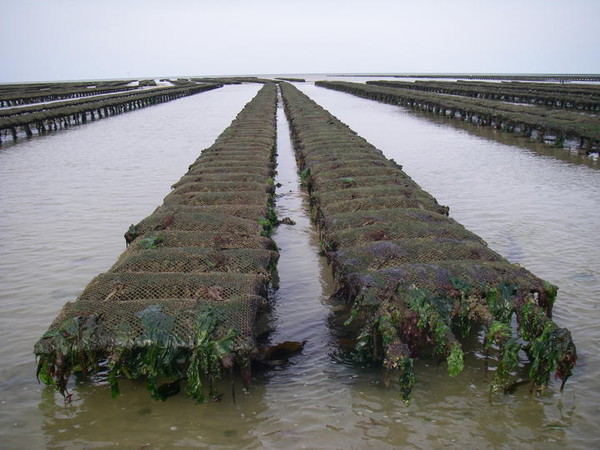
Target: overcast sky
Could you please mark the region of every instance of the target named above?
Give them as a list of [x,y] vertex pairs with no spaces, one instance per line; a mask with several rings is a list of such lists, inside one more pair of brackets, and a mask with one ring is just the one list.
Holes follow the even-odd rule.
[[0,82],[207,75],[333,73],[540,73],[600,73],[600,0],[363,0],[162,0],[0,0]]

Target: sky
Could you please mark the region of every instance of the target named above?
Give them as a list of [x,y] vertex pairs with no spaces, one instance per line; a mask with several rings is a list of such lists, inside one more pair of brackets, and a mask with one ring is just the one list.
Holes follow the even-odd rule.
[[218,75],[387,73],[600,73],[600,0],[341,0],[7,0],[0,0],[0,83],[10,82],[125,78],[177,77]]

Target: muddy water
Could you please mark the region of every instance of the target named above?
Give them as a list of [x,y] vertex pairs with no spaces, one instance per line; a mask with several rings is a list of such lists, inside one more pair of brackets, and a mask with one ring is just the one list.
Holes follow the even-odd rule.
[[335,362],[329,355],[335,351],[336,342],[328,326],[328,320],[333,311],[326,298],[331,294],[332,283],[325,259],[319,256],[318,238],[310,220],[306,194],[300,186],[294,154],[292,149],[287,121],[280,101],[278,108],[278,162],[276,182],[280,184],[276,191],[278,217],[293,219],[295,225],[280,225],[273,237],[280,249],[278,268],[279,287],[273,294],[274,309],[272,325],[275,330],[270,337],[272,342],[295,341],[305,341],[302,354],[291,359],[290,364],[262,375],[265,388],[263,401],[266,408],[256,416],[260,421],[253,432],[260,444],[268,448],[292,448],[313,447],[318,443],[336,442],[345,446],[352,445],[352,439],[361,438],[350,428],[351,436],[342,434],[331,442],[332,431],[340,427],[340,417],[352,416],[352,406],[348,401],[352,396],[352,382],[355,372]]
[[562,394],[553,383],[543,397],[532,398],[524,388],[509,396],[489,399],[477,345],[467,357],[467,369],[455,379],[447,378],[445,367],[434,362],[418,362],[413,404],[407,408],[392,391],[381,386],[379,371],[349,367],[330,355],[336,351],[339,337],[332,320],[336,306],[325,302],[331,288],[327,266],[318,255],[318,244],[307,214],[307,205],[296,174],[286,123],[280,112],[278,127],[278,215],[292,218],[297,225],[280,225],[274,237],[281,250],[278,289],[273,292],[272,341],[307,340],[303,351],[286,365],[257,374],[246,394],[237,385],[234,405],[227,382],[220,387],[226,394],[221,404],[198,406],[182,395],[163,403],[151,401],[141,383],[123,383],[121,397],[113,401],[102,383],[76,385],[73,404],[64,405],[61,397],[35,383],[31,348],[64,303],[74,298],[93,276],[107,269],[123,249],[122,231],[155,208],[201,149],[207,147],[259,88],[255,86],[232,86],[104,120],[0,150],[0,300],[3,306],[0,322],[0,437],[3,447],[101,448],[118,445],[125,448],[217,447],[222,448],[291,448],[498,447],[591,448],[598,445],[597,418],[600,412],[598,300],[600,292],[600,249],[595,236],[600,217],[600,171],[503,143],[491,141],[441,123],[432,122],[393,107],[314,87],[311,83],[298,86],[398,162],[427,190],[450,207],[452,216],[486,239],[494,249],[561,287],[554,319],[573,331],[582,363]]

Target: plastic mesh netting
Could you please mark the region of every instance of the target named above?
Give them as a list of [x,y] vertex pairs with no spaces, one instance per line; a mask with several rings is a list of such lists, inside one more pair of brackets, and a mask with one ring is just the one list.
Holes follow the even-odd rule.
[[380,187],[383,185],[395,185],[404,186],[409,183],[414,184],[412,180],[405,176],[403,172],[399,171],[396,173],[382,176],[372,175],[362,175],[359,177],[340,177],[329,179],[314,179],[310,180],[312,189],[324,192],[334,192],[349,188]]
[[255,273],[268,276],[276,261],[277,253],[267,250],[261,250],[256,248],[246,249],[219,249],[188,247],[172,248],[159,247],[151,249],[129,251],[124,253],[110,270],[110,272],[179,272],[190,273],[223,272],[244,273],[248,274]]
[[503,258],[480,242],[467,240],[438,238],[414,238],[398,240],[386,240],[353,247],[348,247],[337,252],[328,253],[336,272],[341,275],[364,270],[371,271],[394,267],[406,263],[431,263],[439,261],[465,260],[498,261]]
[[457,222],[443,215],[430,211],[418,209],[392,209],[388,210],[372,210],[335,214],[322,220],[323,226],[322,240],[324,248],[328,250],[333,250],[372,242],[412,238],[439,238],[469,240],[483,242],[478,236],[467,230]]
[[183,176],[178,182],[173,185],[174,190],[190,183],[219,182],[223,182],[230,186],[230,183],[240,183],[240,186],[247,182],[256,182],[260,183],[264,181],[264,176],[259,174],[253,173],[246,171],[239,171],[235,173],[227,172],[194,175],[192,174]]
[[180,195],[188,193],[215,192],[228,192],[233,191],[254,193],[258,193],[262,191],[266,193],[274,193],[274,188],[272,183],[264,183],[248,181],[227,180],[225,181],[208,181],[192,182],[186,183],[175,189],[170,193],[173,194]]
[[426,198],[409,198],[391,195],[392,196],[378,197],[373,198],[368,197],[329,203],[320,207],[325,217],[341,213],[366,210],[371,210],[375,208],[388,208],[390,209],[401,208],[428,209],[443,214],[447,213],[447,208],[438,204]]
[[164,200],[165,205],[178,204],[193,206],[202,206],[245,205],[256,205],[254,206],[266,205],[267,201],[265,197],[265,192],[257,191],[245,191],[237,191],[211,192],[203,191],[195,192],[189,191],[185,193],[174,192],[168,195]]
[[98,275],[87,286],[76,300],[82,300],[102,302],[126,302],[130,300],[151,298],[180,299],[224,300],[249,295],[264,295],[266,287],[262,276],[253,274],[225,273],[218,272],[202,273],[166,272],[130,272],[116,273],[112,272]]
[[260,234],[261,228],[259,224],[255,221],[225,214],[219,214],[176,209],[161,208],[156,212],[146,218],[131,228],[126,237],[129,243],[134,239],[146,233],[163,230],[192,231],[203,232],[218,232],[225,229],[231,232],[253,234]]
[[[247,296],[223,301],[187,298],[168,299],[160,298],[149,298],[130,300],[119,303],[117,308],[113,302],[99,302],[94,300],[80,299],[72,303],[67,303],[46,334],[52,337],[42,339],[38,344],[38,349],[51,353],[56,351],[55,334],[68,332],[70,325],[76,324],[85,329],[77,330],[82,334],[88,334],[84,351],[103,354],[126,349],[148,346],[149,342],[143,342],[144,334],[143,313],[153,314],[159,318],[163,316],[172,318],[171,339],[184,348],[190,348],[190,337],[196,333],[194,320],[203,310],[210,307],[220,310],[222,314],[222,321],[213,332],[218,336],[224,336],[228,329],[236,328],[235,345],[238,351],[253,352],[254,329],[252,323],[258,310],[264,303],[264,298],[259,296]],[[145,331],[162,331],[158,329]]]
[[234,233],[226,231],[220,232],[181,231],[179,230],[161,230],[147,233],[130,243],[128,250],[129,253],[133,251],[141,251],[154,248],[169,247],[198,247],[206,249],[222,250],[233,249],[258,249],[277,250],[274,242],[269,238],[246,233]]

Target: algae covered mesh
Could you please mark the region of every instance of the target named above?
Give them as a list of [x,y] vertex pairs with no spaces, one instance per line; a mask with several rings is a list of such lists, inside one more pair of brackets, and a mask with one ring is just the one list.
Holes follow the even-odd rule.
[[[556,325],[550,318],[557,288],[535,276],[523,268],[512,264],[488,248],[485,242],[448,216],[448,210],[420,188],[399,166],[290,84],[282,83],[281,88],[302,177],[310,192],[313,216],[319,228],[322,246],[331,263],[338,290],[335,296],[350,304],[349,319],[343,324],[351,329],[359,328],[354,357],[364,363],[374,363],[384,366],[386,383],[394,374],[404,399],[408,401],[414,384],[413,359],[421,355],[437,355],[446,359],[449,375],[454,376],[463,370],[463,351],[460,339],[483,328],[485,353],[495,358],[495,369],[491,381],[491,390],[507,390],[523,370],[520,352],[524,350],[529,360],[528,376],[532,389],[544,389],[552,372],[564,383],[570,375],[577,357],[569,331]],[[518,325],[516,330],[510,325],[514,317]]]
[[71,374],[105,373],[114,395],[118,393],[120,376],[144,380],[153,397],[161,399],[173,393],[185,379],[187,393],[200,402],[208,395],[216,397],[212,383],[224,369],[241,370],[245,383],[249,379],[250,359],[255,349],[255,321],[258,310],[265,305],[267,289],[278,255],[273,241],[268,237],[275,220],[272,208],[276,125],[276,85],[267,83],[211,146],[203,151],[160,206],[149,216],[127,230],[125,236],[128,248],[110,269],[92,280],[75,301],[66,304],[34,349],[38,359],[38,378],[67,395],[67,382]]

